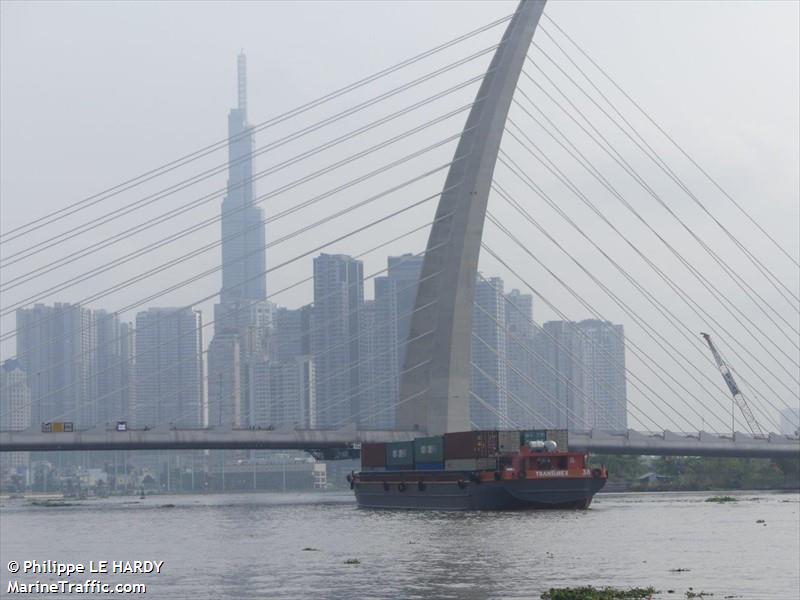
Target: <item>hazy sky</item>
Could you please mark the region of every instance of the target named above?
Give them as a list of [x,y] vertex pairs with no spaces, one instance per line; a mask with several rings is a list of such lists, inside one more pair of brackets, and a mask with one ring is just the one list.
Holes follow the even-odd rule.
[[[514,11],[515,2],[0,2],[0,216],[4,232],[227,136],[227,110],[235,104],[235,56],[243,48],[248,58],[250,122],[258,123]],[[656,375],[629,351],[628,366],[663,398],[702,413],[717,429],[730,401],[696,334],[710,328],[743,378],[742,387],[765,406],[765,417],[775,419],[775,407],[798,404],[798,307],[780,297],[713,222],[577,90],[535,47],[528,54],[576,104],[563,111],[523,75],[519,86],[576,144],[642,216],[742,311],[733,317],[686,271],[659,240],[547,136],[518,105],[512,108],[512,118],[634,243],[725,328],[689,308],[637,255],[507,134],[502,147],[601,246],[670,308],[678,321],[663,316],[623,279],[590,244],[502,165],[495,177],[572,254],[611,288],[647,325],[641,326],[537,230],[494,195],[489,207],[535,255],[605,317],[624,324],[630,341],[649,352]],[[794,258],[800,254],[800,32],[800,2],[549,2],[545,12],[576,39]],[[268,226],[268,267],[273,267],[360,225],[441,189],[442,173],[395,193],[363,210],[296,238],[277,241],[319,218],[450,161],[452,143],[380,177]],[[710,211],[798,295],[799,271],[594,70],[591,76]],[[183,215],[2,294],[3,309],[107,263],[218,213],[221,198],[214,197]],[[490,56],[486,56],[321,131],[256,158],[256,169],[264,169],[483,72]],[[262,194],[472,101],[477,87],[473,85],[333,149],[258,181],[257,193]],[[259,147],[499,41],[499,27],[442,54],[256,136]],[[484,253],[481,268],[529,294],[528,284],[572,319],[589,318],[590,312],[518,246],[488,223],[484,238],[522,277],[517,278]],[[268,216],[459,131],[464,112],[341,169],[265,202]],[[225,176],[221,174],[3,270],[5,282],[223,187]],[[185,239],[56,293],[45,294],[45,301],[79,301],[220,237],[214,223]],[[220,152],[1,247],[5,257],[225,161]],[[668,213],[571,121],[581,109],[663,201],[762,297],[751,301]],[[216,249],[87,305],[114,311],[220,262]],[[325,249],[354,255],[431,220],[435,206],[430,202],[385,225]],[[218,272],[153,301],[148,305],[185,305],[219,290]],[[424,231],[364,257],[366,274],[384,268],[386,254],[422,251]],[[270,295],[310,275],[310,256],[268,275]],[[672,427],[657,411],[658,397],[629,386],[629,398],[663,426]],[[312,300],[308,284],[274,295],[274,302],[294,307]],[[534,41],[577,79],[581,79],[541,30]],[[537,297],[534,317],[540,322],[560,317]],[[680,351],[660,346],[644,331],[649,324]],[[525,71],[552,94],[558,94],[530,63]],[[3,335],[13,329],[13,315],[0,320]],[[14,354],[13,340],[0,346],[4,358]],[[209,321],[213,300],[201,305]],[[544,29],[557,36],[557,30],[544,19]]]

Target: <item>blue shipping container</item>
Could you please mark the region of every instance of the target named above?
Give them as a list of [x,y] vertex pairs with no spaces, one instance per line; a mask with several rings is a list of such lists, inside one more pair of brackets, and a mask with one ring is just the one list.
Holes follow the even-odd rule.
[[444,470],[444,462],[432,462],[430,463],[418,463],[414,466],[416,470],[423,470],[427,471],[434,470]]

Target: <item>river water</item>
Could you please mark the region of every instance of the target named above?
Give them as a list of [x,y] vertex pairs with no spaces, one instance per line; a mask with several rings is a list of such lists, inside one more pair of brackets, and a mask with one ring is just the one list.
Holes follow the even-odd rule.
[[[656,598],[684,598],[688,588],[715,594],[711,599],[800,599],[800,494],[745,492],[733,494],[740,501],[728,504],[706,503],[707,493],[599,494],[590,510],[503,513],[377,512],[357,509],[350,494],[264,494],[167,496],[89,500],[67,507],[36,507],[23,500],[4,500],[0,512],[0,597],[20,597],[7,593],[9,578],[23,582],[59,580],[55,575],[9,575],[6,564],[11,560],[55,560],[67,562],[154,560],[165,561],[160,574],[91,575],[107,583],[146,583],[147,593],[138,597],[201,600],[281,599],[536,598],[549,587],[580,585],[653,586],[660,591]],[[28,595],[24,597],[77,597],[73,595]]]

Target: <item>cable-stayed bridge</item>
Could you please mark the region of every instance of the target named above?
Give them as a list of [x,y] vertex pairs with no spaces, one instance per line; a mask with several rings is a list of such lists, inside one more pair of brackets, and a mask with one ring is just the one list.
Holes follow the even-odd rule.
[[[792,279],[800,264],[756,219],[747,204],[726,191],[556,23],[547,17],[541,0],[523,0],[516,12],[255,126],[248,124],[244,60],[240,60],[238,104],[229,117],[230,137],[3,233],[2,292],[15,294],[0,316],[18,315],[16,327],[0,333],[0,341],[17,340],[16,359],[25,370],[31,397],[20,396],[4,413],[31,411],[32,430],[0,432],[0,450],[256,448],[348,449],[363,441],[395,440],[474,428],[570,427],[573,447],[608,453],[728,456],[797,456],[800,441],[776,434],[779,413],[797,408],[800,299]],[[101,337],[97,321],[27,307],[66,292],[80,305],[118,298],[113,314],[122,316],[162,298],[182,298],[179,308],[149,312],[130,332]],[[416,276],[394,286],[392,298],[413,297],[403,310],[364,301],[364,281],[386,279],[386,268],[364,276],[360,258],[418,244],[427,233],[424,249],[397,262],[416,266]],[[270,300],[313,287],[309,323],[276,343],[301,347],[285,362],[258,327]],[[479,259],[522,286],[562,326],[544,328],[506,294],[497,279],[478,272]],[[747,398],[734,398],[698,334],[709,329],[725,340],[725,375],[735,372]],[[625,321],[625,356],[613,353],[596,332],[568,325],[581,317],[600,323]],[[324,255],[310,276],[286,279],[283,287],[267,295],[266,279],[292,272],[313,255],[345,249],[353,255]],[[214,320],[175,319],[175,314],[215,300]],[[221,271],[223,289],[183,299],[197,284]],[[77,422],[74,433],[40,433],[38,421]],[[106,365],[95,359],[100,345],[133,347]],[[151,428],[121,432],[91,425],[120,420]],[[196,197],[194,191],[227,171],[227,186]],[[206,158],[227,148],[228,160],[189,174]],[[221,215],[203,216],[202,206],[223,197]],[[499,301],[500,309],[475,301],[478,287]],[[277,156],[269,168],[254,171],[253,157]],[[210,267],[201,260],[221,248],[221,263]],[[290,382],[277,392],[258,390],[283,378]],[[204,228],[219,224],[222,236],[210,242]],[[214,325],[212,346],[204,348],[202,331]],[[265,239],[263,230],[287,223],[285,231]],[[212,367],[227,351],[232,368]],[[302,358],[303,377],[285,365]],[[256,148],[254,134],[269,135],[270,143]],[[693,169],[690,177],[676,164],[676,154]],[[494,41],[475,50],[473,42],[491,34]],[[333,103],[350,95],[354,100],[341,111]],[[385,91],[390,77],[413,73]],[[393,432],[378,426],[392,414]],[[447,55],[445,66],[424,62]],[[257,196],[256,181],[272,186]],[[78,351],[60,351],[64,338]],[[287,404],[303,408],[285,416]],[[166,273],[168,284],[151,285]],[[749,236],[736,233],[746,222]]]

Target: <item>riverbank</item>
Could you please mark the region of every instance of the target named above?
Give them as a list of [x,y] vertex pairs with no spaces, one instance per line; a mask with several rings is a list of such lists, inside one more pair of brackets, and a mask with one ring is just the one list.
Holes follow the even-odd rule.
[[749,489],[787,491],[800,490],[800,459],[753,459],[731,458],[621,456],[610,455],[593,455],[590,462],[593,466],[604,465],[608,469],[609,477],[605,491],[721,491]]

